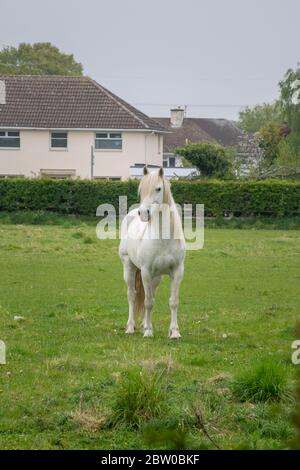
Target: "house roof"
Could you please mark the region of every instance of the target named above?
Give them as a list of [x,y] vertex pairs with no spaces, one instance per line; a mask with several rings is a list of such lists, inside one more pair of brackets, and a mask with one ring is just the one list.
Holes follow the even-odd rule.
[[241,137],[243,133],[232,121],[225,119],[210,119],[200,118],[197,120],[201,128],[211,136],[219,143],[225,146],[233,146],[238,144]]
[[154,130],[164,132],[165,130],[161,124],[150,118],[112,93],[89,77],[55,76],[10,76],[0,75],[0,81],[4,81],[6,90],[6,104],[0,104],[0,127],[67,129],[83,129]]
[[171,127],[170,118],[162,118],[158,117],[154,119],[167,129],[172,132],[164,136],[164,153],[174,153],[175,149],[188,143],[193,143],[202,141],[218,143],[225,146],[233,146],[238,145],[242,132],[231,121],[224,119],[185,118],[184,119],[181,127],[176,128]]

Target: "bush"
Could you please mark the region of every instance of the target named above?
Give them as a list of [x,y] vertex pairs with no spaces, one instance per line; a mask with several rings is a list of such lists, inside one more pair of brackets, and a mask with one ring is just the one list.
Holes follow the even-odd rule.
[[200,142],[198,143],[194,143],[188,144],[180,148],[176,149],[176,153],[189,161],[198,168],[202,176],[211,177],[225,177],[229,172],[231,164],[227,156],[226,148],[220,145],[207,142]]
[[205,208],[205,215],[217,216],[226,213],[232,213],[236,215],[290,215],[300,213],[300,184],[296,183],[281,181],[203,181],[204,182],[173,182],[172,189],[175,201],[181,204],[189,203],[194,205],[198,203],[204,204]]
[[113,204],[117,209],[119,200],[119,195],[127,195],[129,206],[137,201],[137,181],[118,182],[79,180],[66,179],[62,180],[57,180],[42,178],[31,179],[23,178],[17,178],[15,179],[4,179],[0,180],[0,211],[15,211],[22,210],[47,211],[58,212],[62,214],[95,215],[98,205],[105,203]]
[[[33,179],[18,179],[0,179],[0,211],[12,212],[19,211],[38,211],[41,217],[45,217],[45,213],[52,212],[63,214],[71,214],[95,216],[98,205],[105,203],[113,204],[118,210],[119,196],[124,195],[128,196],[128,207],[138,201],[137,192],[138,182],[134,180],[124,182],[108,181],[71,180],[55,180],[39,178]],[[216,216],[231,213],[238,215],[262,215],[283,216],[300,214],[300,182],[279,180],[267,181],[239,181],[197,180],[195,181],[172,181],[172,190],[176,202],[180,204],[205,204],[205,215]]]

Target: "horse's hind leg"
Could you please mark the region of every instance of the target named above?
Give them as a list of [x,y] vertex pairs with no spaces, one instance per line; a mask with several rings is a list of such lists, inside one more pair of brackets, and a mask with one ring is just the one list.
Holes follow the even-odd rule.
[[161,280],[161,276],[156,276],[155,278],[154,276],[152,283],[153,295],[155,295],[156,290]]
[[170,339],[177,339],[181,337],[177,321],[177,313],[179,301],[179,291],[180,285],[183,275],[183,266],[181,266],[172,273],[171,278],[171,285],[169,303],[170,308],[171,312],[171,321],[169,331],[169,335]]
[[124,267],[124,279],[127,285],[127,292],[129,308],[129,315],[127,325],[126,334],[130,334],[134,333],[135,327],[134,312],[135,298],[136,294],[135,289],[135,282],[136,268],[130,260],[128,256],[123,256],[122,259]]

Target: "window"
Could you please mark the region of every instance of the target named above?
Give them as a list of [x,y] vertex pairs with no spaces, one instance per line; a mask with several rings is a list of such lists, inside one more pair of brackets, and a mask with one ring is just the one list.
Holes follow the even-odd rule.
[[167,168],[172,168],[176,167],[176,156],[175,158],[174,154],[164,154],[163,157],[163,166]]
[[121,150],[122,148],[122,135],[121,133],[111,132],[98,132],[100,133],[96,133],[95,142],[95,149],[98,150]]
[[0,131],[0,148],[20,148],[20,132],[18,131]]
[[25,175],[17,174],[0,174],[0,178],[23,178],[24,176]]
[[176,165],[176,161],[175,157],[169,157],[169,166],[170,168],[174,168]]
[[72,178],[76,176],[76,170],[74,169],[41,169],[40,171],[40,175],[49,178],[57,178],[61,179],[68,178]]
[[51,132],[51,149],[67,149],[68,145],[68,133],[66,132]]
[[121,177],[115,176],[110,177],[108,176],[109,177],[99,176],[95,176],[94,179],[97,180],[109,181],[110,180],[120,181],[121,179]]

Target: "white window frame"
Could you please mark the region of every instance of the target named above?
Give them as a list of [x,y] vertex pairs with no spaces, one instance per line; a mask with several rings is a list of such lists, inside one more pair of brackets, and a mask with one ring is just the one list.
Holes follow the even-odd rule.
[[[118,131],[98,131],[96,132],[95,133],[95,140],[94,145],[96,153],[97,152],[122,152],[123,148],[123,136],[122,132]],[[109,142],[117,141],[121,141],[121,148],[97,148],[96,143],[98,141],[111,141]],[[111,135],[113,135],[116,134],[120,137],[111,137]],[[103,135],[103,137],[97,137],[97,135]]]
[[[68,151],[69,141],[69,132],[65,130],[51,130],[49,133],[49,147],[51,151]],[[52,147],[52,134],[59,134],[61,133],[66,134],[66,137],[61,137],[62,140],[67,140],[67,146],[65,147]],[[59,137],[53,137],[53,139],[59,139]]]
[[[19,146],[15,147],[4,147],[0,145],[0,151],[3,150],[20,150],[21,146],[21,139],[20,132],[21,131],[12,129],[8,130],[0,129],[1,134],[2,133],[5,133],[4,137],[0,135],[0,139],[2,137],[6,139],[19,139]],[[10,136],[9,133],[18,133],[18,136]]]
[[122,181],[122,177],[120,176],[94,176],[93,178],[94,180],[107,181]]
[[40,176],[43,177],[57,179],[76,178],[76,169],[57,169],[54,168],[50,169],[40,169]]

